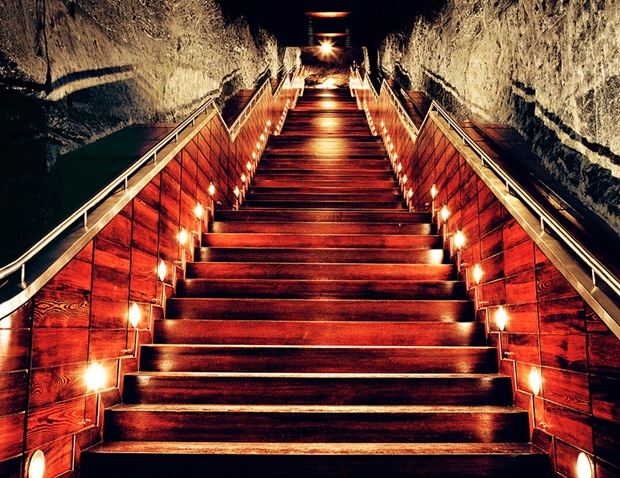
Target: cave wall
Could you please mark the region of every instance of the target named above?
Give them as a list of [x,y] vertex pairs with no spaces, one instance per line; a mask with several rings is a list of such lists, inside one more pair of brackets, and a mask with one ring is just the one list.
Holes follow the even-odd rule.
[[530,142],[545,168],[581,201],[620,234],[620,135],[617,127],[620,117],[620,10],[614,0],[571,2],[559,0],[448,0],[434,14],[412,20],[409,28],[389,35],[379,47],[380,66],[387,76],[399,80],[412,89],[425,91],[459,119],[511,125]]
[[239,89],[252,89],[260,78],[277,77],[280,69],[289,70],[298,62],[298,52],[281,46],[274,36],[259,27],[252,25],[238,12],[226,11],[217,0],[34,0],[3,1],[0,28],[0,167],[3,171],[0,186],[0,251],[19,247],[20,238],[14,237],[17,229],[23,237],[41,236],[57,220],[59,172],[54,167],[59,156],[132,124],[156,122],[178,122],[210,97],[214,97],[219,107]]

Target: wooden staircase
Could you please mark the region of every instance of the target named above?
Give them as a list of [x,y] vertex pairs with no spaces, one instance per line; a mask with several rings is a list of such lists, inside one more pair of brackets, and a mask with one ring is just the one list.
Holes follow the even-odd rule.
[[220,211],[178,286],[176,296],[167,301],[166,319],[155,321],[155,344],[141,346],[140,372],[125,375],[122,403],[105,411],[104,442],[82,454],[82,476],[259,477],[549,477],[548,457],[529,443],[528,414],[513,406],[511,378],[498,374],[497,349],[485,345],[484,325],[474,321],[474,310],[427,212],[407,212],[380,139],[373,137],[348,90],[307,90],[289,115],[283,133],[270,139],[257,175],[240,211]]

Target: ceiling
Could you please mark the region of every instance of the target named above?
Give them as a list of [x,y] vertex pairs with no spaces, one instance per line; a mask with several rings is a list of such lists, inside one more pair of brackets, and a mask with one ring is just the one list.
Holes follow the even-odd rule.
[[331,38],[338,44],[344,42],[344,35],[348,26],[351,46],[374,46],[389,33],[412,24],[416,15],[421,14],[427,15],[437,10],[446,0],[374,0],[331,0],[221,0],[224,11],[235,16],[243,14],[253,23],[257,23],[274,34],[286,46],[308,46],[308,12],[348,12],[347,18],[323,19],[313,18],[313,28],[316,37],[321,33],[337,34]]

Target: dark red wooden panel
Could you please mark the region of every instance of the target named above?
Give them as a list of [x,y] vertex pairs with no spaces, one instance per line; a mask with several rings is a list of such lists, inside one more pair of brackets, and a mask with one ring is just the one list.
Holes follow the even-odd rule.
[[85,387],[84,376],[86,368],[86,364],[83,362],[80,363],[42,369],[36,369],[32,371],[30,395],[30,407],[38,407],[69,399],[75,398],[85,393]]
[[34,302],[34,323],[35,327],[88,327],[90,312],[89,294],[82,292],[59,291],[43,288],[36,296]]

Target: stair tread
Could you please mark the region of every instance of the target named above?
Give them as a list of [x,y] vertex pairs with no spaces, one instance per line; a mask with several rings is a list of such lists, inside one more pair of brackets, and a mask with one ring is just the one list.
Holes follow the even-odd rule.
[[519,414],[527,413],[527,411],[513,406],[504,405],[319,405],[302,405],[290,404],[280,405],[258,404],[195,404],[177,403],[171,404],[163,403],[119,404],[106,409],[112,412],[136,412],[187,413],[234,413],[307,414],[379,414],[383,415],[398,414],[470,414],[474,413]]
[[331,372],[327,373],[321,372],[197,372],[193,371],[181,372],[157,371],[139,371],[137,372],[130,372],[126,374],[131,376],[174,377],[210,377],[217,378],[224,377],[279,378],[328,379],[428,379],[446,380],[447,379],[456,379],[463,380],[467,379],[486,380],[508,379],[506,376],[495,373],[387,373],[383,372],[379,373],[355,373],[341,372],[335,373]]
[[269,442],[187,442],[165,441],[110,441],[95,445],[86,451],[92,453],[155,453],[188,454],[245,455],[294,455],[298,454],[309,455],[439,455],[449,454],[453,455],[486,454],[545,454],[542,450],[528,443],[488,443],[484,442],[464,443],[381,443],[379,447],[377,443],[310,443],[288,442],[283,443]]

